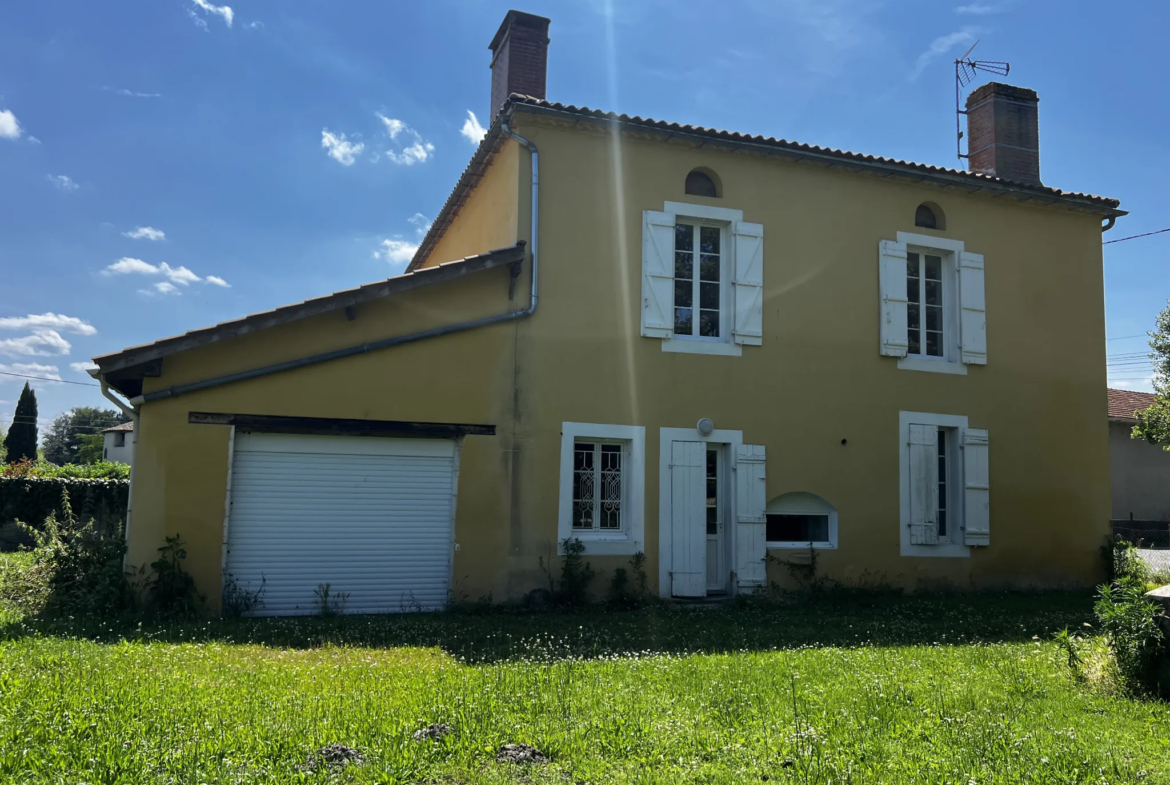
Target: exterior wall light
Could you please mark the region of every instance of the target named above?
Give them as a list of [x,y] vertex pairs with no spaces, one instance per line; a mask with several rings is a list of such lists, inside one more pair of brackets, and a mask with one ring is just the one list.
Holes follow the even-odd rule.
[[714,430],[714,425],[712,420],[708,418],[701,418],[698,422],[696,427],[699,433],[704,436],[709,436]]

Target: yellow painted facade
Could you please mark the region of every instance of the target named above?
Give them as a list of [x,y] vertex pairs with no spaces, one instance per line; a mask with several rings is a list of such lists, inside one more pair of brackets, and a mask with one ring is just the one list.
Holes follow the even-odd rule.
[[[622,134],[616,141],[601,126],[570,125],[517,111],[510,124],[540,149],[540,307],[533,317],[143,405],[138,433],[129,562],[150,562],[166,534],[179,532],[188,543],[188,567],[213,603],[220,594],[229,428],[187,424],[190,411],[495,424],[498,435],[466,437],[460,467],[452,591],[456,597],[514,598],[547,582],[538,562],[555,551],[563,421],[645,426],[645,549],[652,588],[657,588],[659,549],[659,428],[691,428],[703,416],[767,449],[767,498],[800,490],[823,496],[839,513],[839,547],[819,554],[822,574],[844,581],[876,581],[913,588],[1084,585],[1100,579],[1097,549],[1110,529],[1102,259],[1099,217],[781,159]],[[763,345],[745,347],[741,357],[664,353],[661,340],[640,337],[642,211],[662,209],[667,200],[743,209],[744,219],[765,226]],[[961,376],[903,370],[878,352],[878,243],[901,232],[931,233],[914,227],[915,207],[926,200],[943,207],[947,229],[936,233],[985,256],[988,364]],[[508,271],[502,267],[359,306],[353,322],[338,311],[166,357],[161,377],[145,379],[149,391],[358,343],[522,307],[527,296],[528,265],[509,302]],[[918,558],[899,555],[899,411],[962,415],[990,433],[991,545],[963,558]],[[479,188],[426,262],[428,266],[529,239],[529,152],[509,140]],[[718,200],[684,195],[684,178],[699,165],[717,173],[724,191]],[[626,557],[592,556],[598,587]],[[773,563],[769,576],[781,581],[786,571]]]

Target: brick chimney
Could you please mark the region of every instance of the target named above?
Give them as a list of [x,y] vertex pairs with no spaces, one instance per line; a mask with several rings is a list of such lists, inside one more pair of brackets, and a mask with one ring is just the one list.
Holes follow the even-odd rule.
[[1034,90],[992,82],[979,87],[968,96],[966,103],[969,153],[968,162],[969,170],[1026,183],[1040,184],[1038,121],[1038,96]]
[[488,48],[493,52],[491,66],[492,74],[490,120],[494,121],[504,103],[512,92],[542,99],[546,98],[546,80],[549,19],[510,9]]

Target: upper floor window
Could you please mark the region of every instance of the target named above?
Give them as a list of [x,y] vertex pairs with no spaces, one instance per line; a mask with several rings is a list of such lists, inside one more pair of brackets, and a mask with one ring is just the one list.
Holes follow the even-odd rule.
[[953,278],[949,264],[944,264],[944,257],[938,252],[907,250],[907,302],[908,354],[927,357],[946,358],[948,346],[947,341],[953,337],[954,330],[949,328],[948,323],[953,316],[953,297],[949,296]]
[[763,288],[763,225],[742,221],[742,211],[718,207],[667,201],[664,212],[646,210],[643,214],[643,270],[641,335],[661,339],[663,351],[740,356],[742,344],[759,345],[762,340]]
[[929,229],[940,230],[945,229],[945,219],[941,210],[938,206],[931,203],[922,203],[916,208],[915,217],[915,226]]
[[717,198],[720,196],[718,187],[713,176],[707,172],[699,169],[695,169],[688,173],[685,183],[685,194],[690,195]]
[[676,336],[718,340],[723,333],[722,326],[724,306],[722,253],[724,245],[722,227],[679,222],[675,225],[674,260],[675,267],[674,284],[674,332]]
[[114,437],[114,447],[125,447],[125,432],[115,432]]
[[967,374],[967,365],[987,363],[985,294],[983,255],[966,252],[963,241],[899,232],[897,241],[884,240],[879,243],[879,283],[881,303],[880,354],[901,358],[898,367],[913,370]]

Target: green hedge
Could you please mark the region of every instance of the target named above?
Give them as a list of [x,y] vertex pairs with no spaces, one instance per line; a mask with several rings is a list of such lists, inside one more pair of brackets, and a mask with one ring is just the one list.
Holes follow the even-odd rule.
[[68,493],[73,512],[81,519],[93,518],[100,525],[124,520],[128,504],[129,481],[117,479],[89,479],[29,477],[0,477],[0,524],[18,519],[38,529],[48,516],[60,510],[63,490]]

